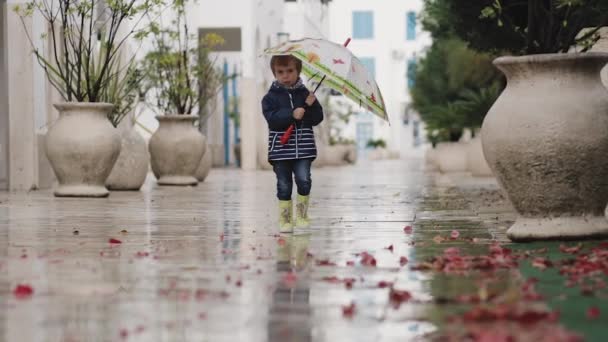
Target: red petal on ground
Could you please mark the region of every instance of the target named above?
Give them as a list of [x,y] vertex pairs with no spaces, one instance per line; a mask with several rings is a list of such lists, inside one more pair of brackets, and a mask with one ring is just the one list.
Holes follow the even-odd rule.
[[286,244],[286,240],[284,238],[280,237],[277,239],[277,243],[281,246],[284,246]]
[[149,252],[144,252],[138,251],[135,256],[139,258],[146,257],[150,256],[149,255]]
[[405,226],[404,229],[403,228],[405,234],[411,234],[412,232],[412,226]]
[[205,320],[207,318],[207,314],[202,312],[198,314],[198,316],[199,320]]
[[390,245],[389,246],[384,249],[386,249],[391,250],[389,251],[393,252],[393,245],[392,244]]
[[376,259],[370,254],[366,252],[362,252],[361,255],[361,264],[365,266],[370,266],[375,267],[376,265]]
[[327,282],[334,283],[341,283],[342,281],[338,278],[334,276],[330,277],[323,277],[322,280]]
[[129,333],[128,330],[123,328],[119,332],[119,336],[123,339],[129,338],[128,337]]
[[532,262],[532,266],[539,269],[543,270],[549,267],[553,267],[553,263],[549,260],[545,258],[540,257],[536,257]]
[[377,286],[380,288],[392,287],[393,283],[391,282],[384,281],[380,281]]
[[346,278],[344,279],[345,287],[348,289],[352,289],[353,284],[355,281],[355,279],[353,278]]
[[113,238],[111,238],[107,241],[111,244],[121,244],[122,242],[123,241]]
[[237,287],[241,287],[242,285],[242,281],[241,280],[237,280],[235,284]]
[[219,237],[220,241],[224,241],[225,234],[224,236],[223,232],[222,235],[221,233]]
[[142,325],[138,325],[135,330],[135,333],[142,333],[145,329],[146,328]]
[[346,264],[348,266],[354,266],[354,261],[347,261]]
[[327,259],[323,259],[325,260],[318,260],[316,261],[316,265],[321,266],[335,266],[336,264],[332,262]]
[[353,314],[354,315],[356,307],[354,302],[351,302],[351,304],[347,306],[342,306],[342,308],[343,316],[347,318],[352,318]]
[[404,256],[402,256],[401,258],[400,256],[400,260],[399,262],[401,266],[405,266],[408,262],[408,258]]
[[452,239],[457,239],[460,235],[459,231],[455,230],[452,230],[452,231],[450,235]]
[[569,247],[563,244],[560,244],[560,248],[559,246],[561,252],[569,254],[574,254],[578,253],[581,249],[583,244],[579,243],[575,246]]
[[397,290],[393,288],[391,288],[389,294],[389,300],[398,307],[401,303],[408,301],[412,298],[410,292],[403,290]]
[[588,319],[595,319],[599,317],[601,313],[599,308],[594,306],[595,307],[592,307],[588,308],[586,315]]
[[33,288],[29,285],[23,284],[18,284],[13,291],[14,296],[18,299],[26,299],[32,296],[34,291],[33,292]]

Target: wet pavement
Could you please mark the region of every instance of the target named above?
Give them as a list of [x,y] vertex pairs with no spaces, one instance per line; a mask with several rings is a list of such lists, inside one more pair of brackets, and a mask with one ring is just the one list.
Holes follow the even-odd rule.
[[267,171],[244,171],[233,169],[213,169],[207,180],[196,187],[158,187],[150,178],[141,192],[114,192],[106,199],[55,199],[50,191],[38,191],[27,194],[0,194],[0,340],[11,341],[415,341],[420,340],[547,341],[606,340],[608,312],[605,284],[608,267],[608,246],[605,242],[510,244],[504,232],[516,216],[493,179],[477,179],[463,174],[441,175],[426,168],[421,160],[394,160],[386,161],[363,161],[354,166],[313,169],[312,226],[290,235],[277,235],[274,173]]

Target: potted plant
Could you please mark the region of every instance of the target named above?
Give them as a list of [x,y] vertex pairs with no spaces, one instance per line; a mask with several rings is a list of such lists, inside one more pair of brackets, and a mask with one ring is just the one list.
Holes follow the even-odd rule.
[[[517,55],[499,57],[493,62],[507,77],[507,85],[484,119],[481,132],[484,155],[497,178],[520,216],[506,233],[510,238],[517,241],[541,239],[570,239],[608,235],[608,223],[602,214],[608,200],[608,161],[605,157],[608,152],[608,95],[600,79],[600,71],[608,61],[608,53],[585,53],[597,39],[597,30],[608,23],[608,3],[600,0],[580,1],[543,1],[483,0],[465,4],[454,0],[428,0],[436,9],[442,6],[452,15],[440,17],[439,22],[477,49]],[[582,32],[582,28],[593,27]]]
[[193,42],[197,42],[195,36],[190,33],[185,14],[187,1],[173,1],[171,5],[174,15],[170,26],[164,27],[155,22],[150,23],[153,50],[147,53],[142,63],[142,67],[146,74],[145,88],[146,100],[152,102],[161,114],[156,116],[160,127],[151,137],[149,143],[152,170],[160,185],[198,185],[195,174],[206,148],[205,138],[194,125],[198,117],[195,114],[200,100],[201,80],[204,69],[198,62],[198,48]]
[[[463,172],[469,169],[469,159],[484,162],[480,147],[476,158],[469,158],[471,144],[460,141],[465,129],[475,132],[480,127],[485,114],[502,89],[502,78],[492,64],[492,58],[490,54],[477,52],[469,48],[466,43],[452,35],[446,36],[442,30],[438,30],[428,23],[428,16],[424,26],[433,34],[434,42],[423,58],[421,58],[416,69],[415,82],[411,88],[412,106],[420,115],[427,127],[433,148],[427,152],[428,161],[435,165],[443,172]],[[476,174],[478,163],[471,163]]]
[[48,42],[48,52],[35,47],[33,39],[39,38],[29,36],[34,54],[52,86],[57,89],[65,102],[54,104],[59,112],[59,119],[49,127],[46,137],[46,154],[60,184],[54,193],[60,196],[106,197],[109,193],[104,184],[118,156],[120,149],[120,136],[111,123],[117,124],[122,118],[118,111],[113,111],[114,104],[106,102],[110,84],[133,76],[133,74],[120,69],[117,63],[121,50],[129,37],[137,33],[136,26],[127,29],[127,20],[143,16],[159,3],[155,0],[117,0],[101,3],[79,0],[59,0],[55,1],[31,1],[15,7],[15,11],[19,14],[25,27],[24,19],[37,11],[46,22],[48,29],[41,38]]

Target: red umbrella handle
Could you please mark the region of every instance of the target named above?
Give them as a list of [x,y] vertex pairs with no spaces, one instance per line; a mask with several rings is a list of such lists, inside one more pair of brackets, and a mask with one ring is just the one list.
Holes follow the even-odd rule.
[[287,144],[288,141],[291,135],[294,128],[294,126],[292,123],[289,128],[287,130],[282,136],[280,140],[281,144],[283,145]]

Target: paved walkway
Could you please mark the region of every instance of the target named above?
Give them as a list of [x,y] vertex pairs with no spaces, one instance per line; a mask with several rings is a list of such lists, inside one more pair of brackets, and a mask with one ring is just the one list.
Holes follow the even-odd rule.
[[[566,297],[556,268],[540,272],[551,265],[535,260],[559,249],[559,243],[506,246],[505,229],[515,216],[493,180],[481,180],[461,175],[445,176],[426,170],[421,160],[363,161],[355,166],[313,169],[312,226],[289,237],[276,234],[274,173],[267,171],[248,172],[232,169],[213,169],[206,181],[194,188],[159,187],[150,179],[141,192],[113,192],[108,199],[58,199],[46,190],[17,195],[0,192],[0,241],[4,242],[0,247],[0,341],[386,341],[479,339],[491,337],[490,342],[514,333],[516,340],[565,340],[575,333],[593,340],[607,331],[599,322],[607,320],[608,308],[596,319],[587,318],[588,308],[597,306],[598,290],[581,302],[578,290]],[[577,301],[576,314],[558,319],[554,307]],[[549,297],[537,293],[546,278]],[[534,329],[517,326],[526,322],[534,324]]]

